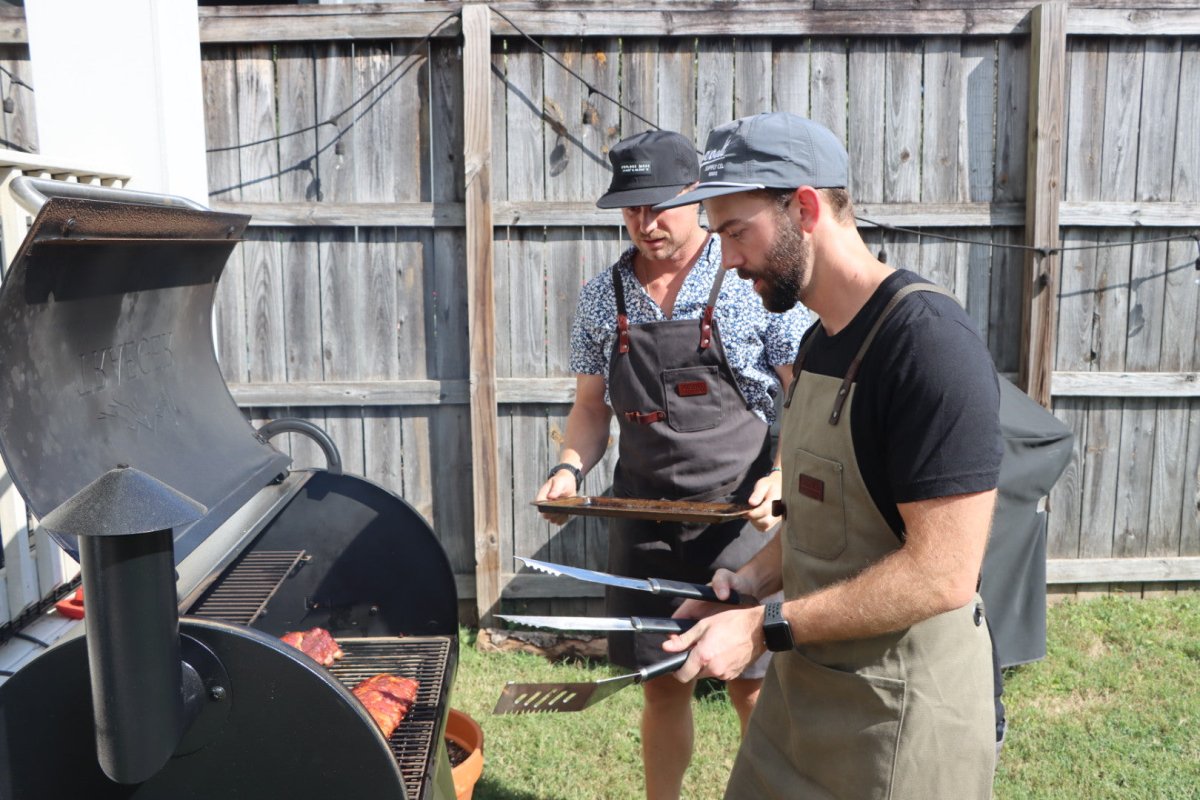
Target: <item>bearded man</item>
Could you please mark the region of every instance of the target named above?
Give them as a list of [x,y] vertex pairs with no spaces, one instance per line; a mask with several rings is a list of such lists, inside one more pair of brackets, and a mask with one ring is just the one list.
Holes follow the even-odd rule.
[[732,589],[761,598],[782,588],[785,601],[737,610],[690,600],[675,615],[701,618],[695,627],[663,644],[667,652],[691,651],[677,679],[733,675],[767,651],[775,652],[725,793],[730,800],[776,798],[975,800],[990,797],[996,749],[992,648],[977,585],[991,521],[1002,454],[998,378],[983,339],[953,295],[910,271],[893,269],[875,258],[858,235],[848,190],[848,159],[842,143],[827,128],[793,114],[769,113],[737,120],[710,133],[698,188],[657,206],[662,209],[703,200],[711,227],[722,239],[723,265],[751,281],[768,309],[782,311],[801,301],[820,317],[802,340],[781,425],[784,523],[769,545],[738,571],[718,570],[711,584],[721,598]]

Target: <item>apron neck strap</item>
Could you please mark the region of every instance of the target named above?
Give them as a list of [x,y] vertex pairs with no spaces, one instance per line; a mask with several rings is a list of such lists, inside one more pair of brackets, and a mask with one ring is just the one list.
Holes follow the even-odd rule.
[[618,352],[622,354],[628,353],[630,348],[629,325],[623,289],[623,283],[619,269],[620,261],[612,265],[612,279],[617,312],[618,344]]
[[716,272],[706,305],[701,316],[700,325],[700,350],[706,349],[711,345],[712,335],[712,327],[716,304],[726,271],[721,265],[717,265]]
[[[862,361],[883,323],[905,297],[916,292],[931,292],[947,296],[959,302],[957,297],[950,291],[931,283],[914,283],[903,287],[894,294],[876,318],[871,328],[859,348],[844,377],[829,419],[830,425],[838,425],[850,387],[855,381]],[[792,380],[784,406],[786,408],[790,406],[807,355],[821,330],[819,319],[814,325],[812,334],[807,337],[800,347],[793,365]]]
[[819,319],[811,328],[812,333],[805,338],[800,347],[792,367],[792,378],[784,405],[784,409],[790,407],[796,388],[799,376],[808,353],[816,340],[817,336],[822,330]]
[[855,381],[863,359],[884,322],[901,302],[909,295],[919,292],[928,292],[941,294],[959,301],[953,293],[932,283],[915,283],[904,286],[893,295],[877,317],[854,357],[839,389],[829,420],[830,425],[837,425],[841,417],[846,399],[849,395],[849,389]]

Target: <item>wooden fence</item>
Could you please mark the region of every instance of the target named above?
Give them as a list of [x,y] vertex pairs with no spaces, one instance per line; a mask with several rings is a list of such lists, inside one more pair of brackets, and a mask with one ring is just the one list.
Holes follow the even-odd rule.
[[[544,2],[518,2],[205,8],[200,17],[212,205],[255,215],[220,287],[216,330],[225,375],[252,420],[301,415],[330,430],[348,468],[399,492],[430,520],[452,558],[467,618],[506,607],[569,613],[596,609],[597,593],[585,587],[513,572],[513,553],[603,568],[606,542],[602,523],[583,518],[553,529],[528,504],[555,457],[573,390],[566,336],[579,287],[613,261],[624,246],[619,216],[592,205],[608,183],[607,147],[648,126],[629,111],[702,142],[709,128],[738,116],[776,108],[811,116],[844,138],[851,157],[852,191],[864,218],[968,240],[956,242],[862,226],[871,248],[954,289],[983,331],[1000,370],[1019,378],[1075,430],[1077,455],[1050,499],[1050,583],[1163,586],[1200,578],[1200,397],[1195,243],[1149,241],[1200,229],[1200,12],[1189,2],[1158,0],[1149,8],[1100,0],[1077,4],[1013,2],[994,8],[947,0]],[[1040,257],[994,244],[1051,247],[1119,244]],[[607,488],[612,451],[584,486],[592,494]],[[320,463],[317,449],[299,439],[288,443],[298,463]]]
[[[229,379],[256,416],[301,412],[330,427],[354,467],[400,491],[430,518],[451,553],[463,592],[486,614],[501,593],[511,605],[564,612],[588,608],[595,594],[532,576],[512,577],[514,552],[603,567],[604,529],[589,519],[552,529],[527,504],[555,455],[571,393],[566,333],[580,284],[610,264],[623,245],[618,217],[591,205],[608,183],[607,147],[653,122],[697,139],[728,118],[770,109],[792,110],[821,121],[847,141],[855,197],[865,218],[970,240],[953,242],[863,227],[871,246],[956,290],[985,334],[1000,370],[1017,375],[1076,431],[1078,455],[1050,499],[1051,581],[1073,584],[1200,578],[1199,456],[1194,244],[1147,241],[1200,227],[1196,125],[1200,85],[1200,13],[1186,4],[1161,2],[1158,9],[1019,3],[988,9],[947,2],[776,3],[765,0],[728,7],[703,2],[622,4],[585,2],[469,4],[428,43],[421,41],[457,4],[203,11],[202,18],[211,148],[251,142],[317,124],[298,138],[211,154],[214,204],[255,213],[257,229],[223,291],[221,333]],[[1055,245],[1117,244],[1123,246],[1037,257],[991,244]],[[610,458],[586,480],[588,492],[606,489]],[[361,96],[354,114],[319,125]]]

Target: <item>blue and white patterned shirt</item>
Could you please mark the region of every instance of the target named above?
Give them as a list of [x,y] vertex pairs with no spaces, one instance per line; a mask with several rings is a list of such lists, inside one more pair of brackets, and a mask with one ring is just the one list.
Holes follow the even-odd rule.
[[[766,311],[750,280],[742,280],[733,271],[725,275],[715,310],[724,351],[736,381],[753,412],[769,424],[774,423],[778,377],[772,367],[793,364],[801,337],[811,321],[811,313],[801,304],[780,315]],[[605,382],[605,399],[608,403],[608,373],[616,332],[616,307],[611,270],[605,270],[583,285],[571,331],[570,369],[576,374],[603,375]],[[718,269],[722,269],[720,239],[712,235],[680,288],[671,320],[700,319]],[[618,261],[630,325],[662,321],[668,318],[637,279],[632,266],[636,248],[630,247]]]

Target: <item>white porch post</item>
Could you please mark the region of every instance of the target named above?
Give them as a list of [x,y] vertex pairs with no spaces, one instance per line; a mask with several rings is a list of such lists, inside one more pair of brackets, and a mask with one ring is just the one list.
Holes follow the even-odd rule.
[[207,204],[207,182],[197,0],[27,0],[25,5],[41,154],[132,175],[131,188],[179,195]]

